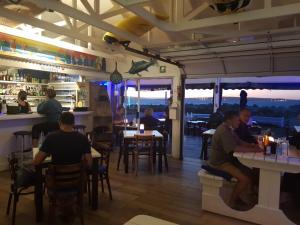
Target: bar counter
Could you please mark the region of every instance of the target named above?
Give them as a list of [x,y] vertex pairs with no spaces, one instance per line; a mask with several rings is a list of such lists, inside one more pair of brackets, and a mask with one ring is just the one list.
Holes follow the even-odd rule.
[[[21,137],[16,143],[16,139],[13,134],[14,132],[23,130],[27,131],[31,131],[33,125],[43,122],[45,120],[45,116],[41,115],[37,113],[33,113],[29,114],[22,114],[8,115],[4,114],[0,115],[0,171],[7,170],[7,157],[10,152],[14,151],[18,151],[21,147]],[[86,131],[91,131],[93,126],[93,111],[87,111],[85,112],[73,112],[75,116],[75,124],[81,124],[86,125],[87,128]],[[27,139],[26,144],[27,148],[31,146],[31,139],[29,143]]]

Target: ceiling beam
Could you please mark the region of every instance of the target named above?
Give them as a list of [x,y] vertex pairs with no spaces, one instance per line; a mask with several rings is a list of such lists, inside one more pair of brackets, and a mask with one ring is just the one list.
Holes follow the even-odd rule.
[[128,9],[124,8],[120,6],[117,7],[115,6],[113,7],[109,10],[104,13],[100,14],[99,19],[100,17],[103,21],[104,20],[108,18],[112,17],[128,12]]
[[184,31],[203,28],[223,25],[236,23],[243,22],[259,20],[292,15],[299,14],[300,12],[300,3],[293,3],[295,4],[290,4],[279,6],[255,10],[249,10],[249,11],[220,16],[201,19],[185,22],[181,23],[174,27],[169,28],[174,31]]
[[91,15],[87,14],[79,10],[73,8],[63,3],[59,2],[55,0],[27,0],[43,8],[51,9],[83,22],[98,28],[102,30],[111,32],[112,33],[125,39],[133,41],[139,44],[143,45],[144,43],[141,39],[141,38],[129,32],[127,32],[116,27],[108,23],[103,21],[100,15],[95,15],[97,14]]
[[236,23],[266,19],[291,15],[300,14],[300,3],[296,3],[284,5],[255,10],[251,10],[244,12],[230,14],[189,21],[184,21],[177,24],[171,23],[157,19],[154,15],[147,11],[145,9],[135,5],[129,6],[126,4],[127,0],[113,0],[134,13],[143,18],[160,29],[166,32],[181,32],[186,31],[217,26]]
[[130,6],[138,5],[151,2],[151,0],[125,0],[127,1],[123,1],[124,5],[129,7]]
[[99,39],[92,38],[88,36],[63,27],[58,26],[48,22],[40,20],[39,19],[23,15],[17,14],[14,12],[10,10],[0,7],[0,15],[11,20],[13,20],[22,23],[28,24],[32,26],[47,30],[48,31],[65,36],[78,39],[82,41],[89,42],[93,43],[93,44],[98,46],[99,48],[104,50],[104,51],[108,49],[106,44],[100,42]]
[[208,8],[209,6],[210,5],[206,2],[203,3],[193,10],[186,16],[183,18],[188,21],[191,20],[197,16],[202,12]]
[[80,0],[83,5],[90,15],[96,14],[93,8],[89,3],[87,0]]

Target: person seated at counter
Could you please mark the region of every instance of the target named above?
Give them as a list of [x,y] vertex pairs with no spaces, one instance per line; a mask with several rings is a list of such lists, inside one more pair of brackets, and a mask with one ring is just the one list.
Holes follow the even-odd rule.
[[116,111],[116,113],[113,120],[113,124],[116,125],[120,125],[124,124],[125,114],[125,108],[123,106],[119,106]]
[[59,165],[63,165],[80,163],[81,161],[90,168],[92,164],[91,147],[87,137],[79,132],[74,131],[74,125],[75,119],[73,114],[69,112],[65,112],[61,114],[59,122],[59,126],[60,130],[52,133],[48,135],[45,139],[33,161],[33,165],[38,165],[42,163],[47,156],[52,156],[52,164]]
[[244,108],[240,110],[240,123],[238,128],[236,129],[235,130],[236,135],[243,141],[249,143],[255,143],[256,145],[257,141],[256,138],[251,134],[249,128],[248,124],[250,120],[251,116],[251,112],[248,108]]
[[22,113],[27,113],[31,112],[31,109],[29,103],[25,100],[27,100],[27,92],[23,90],[22,90],[18,93],[18,97],[17,101],[19,108],[19,112]]
[[37,147],[40,134],[43,132],[44,135],[47,135],[48,133],[59,129],[59,126],[58,121],[63,110],[62,106],[59,101],[55,100],[56,94],[55,90],[51,89],[48,89],[46,93],[47,99],[39,104],[37,108],[37,112],[46,116],[46,122],[34,125],[32,129],[32,143],[33,147]]
[[241,199],[241,194],[245,193],[252,184],[252,173],[251,169],[245,166],[238,161],[233,155],[234,152],[262,152],[258,145],[252,144],[247,143],[243,141],[234,133],[234,129],[238,128],[240,123],[239,116],[238,112],[230,111],[225,114],[224,118],[224,122],[217,128],[215,133],[212,138],[212,149],[211,156],[209,160],[209,165],[215,168],[225,172],[229,174],[233,177],[237,179],[237,183],[235,186],[230,198],[229,204],[231,208],[237,209],[241,206],[245,206],[245,203]]
[[140,119],[140,124],[144,124],[145,131],[146,130],[156,130],[159,124],[159,120],[154,117],[153,116],[153,109],[151,108],[147,108],[146,110],[145,108],[144,115],[145,116]]

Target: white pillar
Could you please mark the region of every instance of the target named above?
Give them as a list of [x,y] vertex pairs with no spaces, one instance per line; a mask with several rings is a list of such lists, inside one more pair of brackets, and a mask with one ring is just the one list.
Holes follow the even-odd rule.
[[140,79],[137,79],[137,87],[138,93],[137,108],[138,116],[137,120],[138,128],[139,130],[140,124]]
[[181,83],[180,75],[180,71],[178,68],[178,72],[177,75],[173,78],[172,83],[172,89],[173,93],[172,100],[172,104],[170,108],[169,115],[172,120],[172,156],[177,159],[181,158],[180,157],[180,134],[181,136],[180,129],[180,123],[181,103],[179,98],[178,100],[178,87],[180,87]]
[[220,104],[219,106],[221,96],[220,94],[221,88],[220,86],[221,82],[221,78],[216,78],[214,89],[213,95],[214,97],[214,105],[213,109],[215,113],[216,111],[220,106]]

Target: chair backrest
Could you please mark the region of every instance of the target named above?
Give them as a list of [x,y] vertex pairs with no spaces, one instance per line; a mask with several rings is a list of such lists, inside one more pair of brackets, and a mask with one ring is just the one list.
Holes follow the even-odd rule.
[[134,134],[136,148],[139,150],[141,150],[145,148],[152,149],[154,144],[154,137],[155,137],[154,135],[150,135],[136,134],[135,136]]
[[77,164],[63,165],[49,165],[48,172],[47,170],[46,183],[47,187],[52,190],[74,189],[81,191],[83,187],[83,185],[85,181],[85,175],[84,168],[81,162]]

